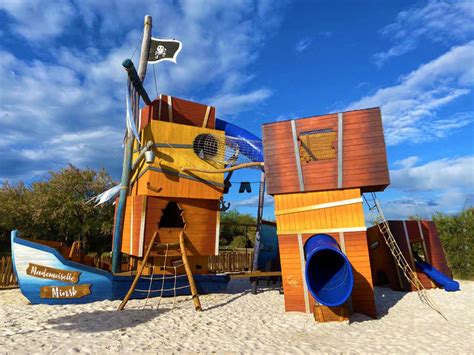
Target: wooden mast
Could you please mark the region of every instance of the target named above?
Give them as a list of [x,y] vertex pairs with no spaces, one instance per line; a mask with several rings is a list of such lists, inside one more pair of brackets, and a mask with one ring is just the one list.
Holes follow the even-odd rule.
[[[113,239],[112,262],[112,273],[117,273],[121,271],[121,242],[127,195],[129,190],[131,168],[131,164],[134,139],[133,134],[127,131],[125,143],[124,155],[122,171],[122,176],[120,186],[120,193],[114,227]],[[138,75],[141,81],[145,80],[150,43],[152,23],[152,17],[146,14],[144,21],[144,31],[142,43]],[[138,115],[134,117],[135,121],[138,119]],[[139,102],[136,103],[137,111]]]

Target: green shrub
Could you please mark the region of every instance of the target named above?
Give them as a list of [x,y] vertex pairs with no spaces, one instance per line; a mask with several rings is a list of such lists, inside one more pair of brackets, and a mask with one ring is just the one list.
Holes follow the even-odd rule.
[[459,278],[471,279],[474,278],[474,208],[469,208],[456,215],[449,215],[441,213],[436,213],[432,218],[435,223],[440,235],[441,242],[445,251],[448,263],[454,275]]

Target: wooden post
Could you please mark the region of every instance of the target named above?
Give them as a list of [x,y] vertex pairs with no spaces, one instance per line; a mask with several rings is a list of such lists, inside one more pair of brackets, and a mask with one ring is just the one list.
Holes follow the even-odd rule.
[[142,40],[140,60],[139,62],[138,75],[143,84],[146,75],[148,59],[150,44],[152,25],[152,18],[150,15],[146,15],[144,19],[144,32]]
[[[126,200],[129,188],[132,163],[133,146],[134,140],[133,134],[127,131],[124,153],[121,182],[120,187],[120,192],[116,215],[113,235],[112,268],[112,273],[117,273],[121,271],[121,259],[122,261],[121,247],[122,235],[126,204]],[[144,31],[142,43],[142,48],[138,73],[140,79],[143,83],[146,74],[147,60],[149,52],[152,22],[151,16],[147,15],[144,22]],[[137,113],[134,118],[136,125],[139,116]],[[137,101],[136,106],[138,111],[138,103]]]
[[121,303],[118,308],[118,310],[123,310],[125,306],[129,300],[137,284],[139,279],[141,276],[146,265],[146,262],[149,256],[155,242],[155,240],[158,234],[157,230],[153,235],[151,240],[148,246],[142,262],[134,279],[130,288],[125,297]]
[[[265,174],[263,170],[261,173],[261,177],[259,193],[259,198],[258,205],[256,233],[255,239],[253,259],[252,271],[257,271],[258,267],[258,261],[260,249],[260,240],[261,226],[263,215],[264,198],[265,190]],[[256,278],[252,280],[252,285],[251,290],[252,294],[256,294],[257,292],[258,279]]]
[[179,241],[182,257],[183,262],[192,294],[192,298],[195,306],[195,310],[198,311],[202,311],[202,309],[197,290],[192,273],[188,260],[186,252],[185,239],[184,235],[184,231],[181,231],[179,237]]

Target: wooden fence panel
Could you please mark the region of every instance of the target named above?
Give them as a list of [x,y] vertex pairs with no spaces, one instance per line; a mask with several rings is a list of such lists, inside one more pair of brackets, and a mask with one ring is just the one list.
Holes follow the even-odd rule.
[[13,269],[12,259],[11,256],[4,256],[1,258],[0,269],[0,288],[7,288],[18,287],[17,281]]
[[251,271],[253,262],[253,251],[249,252],[235,251],[220,251],[219,255],[213,256],[209,256],[208,260],[208,264],[209,272],[213,273],[230,272],[247,271]]

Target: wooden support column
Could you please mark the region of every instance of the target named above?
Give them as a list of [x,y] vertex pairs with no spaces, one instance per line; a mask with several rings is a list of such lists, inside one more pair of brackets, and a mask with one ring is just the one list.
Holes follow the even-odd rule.
[[179,241],[181,252],[183,262],[187,276],[191,291],[192,297],[195,307],[195,311],[202,311],[202,309],[198,294],[196,285],[194,280],[187,256],[186,249],[184,231],[181,231],[179,237]]

